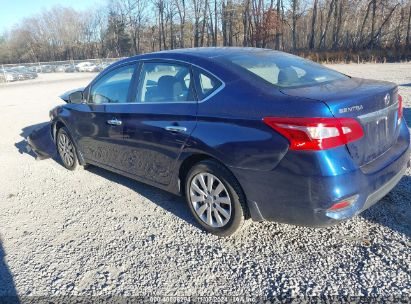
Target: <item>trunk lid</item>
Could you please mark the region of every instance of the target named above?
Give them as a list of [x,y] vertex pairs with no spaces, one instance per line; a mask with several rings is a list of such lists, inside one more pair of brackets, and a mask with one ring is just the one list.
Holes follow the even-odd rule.
[[348,117],[357,119],[363,127],[364,135],[361,139],[346,145],[354,161],[360,166],[368,164],[386,152],[394,144],[397,139],[399,134],[398,115],[398,90],[396,84],[388,82],[351,78],[350,79],[306,87],[282,89],[283,93],[288,95],[308,98],[324,102],[329,108],[332,114],[337,118]]

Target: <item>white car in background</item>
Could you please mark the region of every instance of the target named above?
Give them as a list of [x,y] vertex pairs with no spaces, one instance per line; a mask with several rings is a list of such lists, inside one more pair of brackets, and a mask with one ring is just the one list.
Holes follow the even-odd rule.
[[86,66],[83,68],[84,73],[85,72],[96,72],[100,71],[99,67],[97,65],[93,64]]
[[0,82],[11,82],[19,80],[19,77],[17,73],[11,70],[5,69],[0,69]]
[[94,66],[94,64],[90,62],[82,62],[76,65],[76,69],[81,72],[86,72],[88,67],[93,66]]

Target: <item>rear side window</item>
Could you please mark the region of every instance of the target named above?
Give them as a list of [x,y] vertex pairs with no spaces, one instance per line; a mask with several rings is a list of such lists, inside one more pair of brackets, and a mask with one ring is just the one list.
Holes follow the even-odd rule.
[[141,71],[137,98],[137,102],[144,103],[156,103],[179,102],[185,102],[194,101],[192,86],[192,79],[189,66],[175,63],[161,63],[147,62],[149,63],[144,63]]
[[199,68],[195,67],[194,70],[195,71],[196,85],[198,98],[200,101],[211,95],[214,92],[222,85],[221,81],[219,80],[215,77],[204,71]]
[[97,81],[92,87],[89,96],[89,103],[99,104],[114,103],[127,103],[128,95],[129,90],[135,67],[134,65],[128,65],[116,69],[110,72]]
[[274,85],[281,88],[287,88],[307,86],[350,78],[345,75],[327,68],[321,65],[305,59],[285,53],[262,50],[256,50],[249,53],[236,55],[224,58],[236,66],[246,70]]

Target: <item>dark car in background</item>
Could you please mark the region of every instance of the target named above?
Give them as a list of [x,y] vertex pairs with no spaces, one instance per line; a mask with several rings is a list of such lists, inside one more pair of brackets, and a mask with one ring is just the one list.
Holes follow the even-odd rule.
[[324,226],[334,224],[354,216],[376,203],[398,183],[409,163],[409,130],[402,116],[402,99],[395,84],[388,82],[360,79],[347,76],[296,56],[270,50],[246,48],[202,48],[169,51],[136,56],[115,63],[98,75],[86,88],[70,91],[61,97],[68,103],[51,110],[51,132],[64,166],[72,171],[80,165],[93,164],[168,191],[186,196],[188,207],[199,224],[209,232],[222,236],[234,234],[249,217],[256,221],[274,221],[307,226]]
[[52,65],[41,65],[40,68],[40,73],[50,73],[55,72],[56,66]]
[[76,68],[75,65],[67,65],[64,70],[65,73],[72,73],[76,72]]
[[54,72],[60,73],[62,72],[71,73],[76,71],[75,66],[76,65],[70,64],[63,64],[55,67]]
[[21,80],[34,79],[38,77],[38,74],[35,72],[30,70],[25,67],[18,67],[10,69],[18,75],[18,80]]
[[42,67],[39,65],[33,65],[35,66],[31,66],[27,67],[28,70],[32,72],[38,73],[42,73],[41,72]]
[[56,65],[55,72],[59,73],[64,72],[65,72],[65,70],[67,66],[68,65],[58,65],[57,67]]
[[17,75],[18,80],[25,80],[30,79],[29,75],[24,71],[21,69],[16,69],[12,68],[11,70]]

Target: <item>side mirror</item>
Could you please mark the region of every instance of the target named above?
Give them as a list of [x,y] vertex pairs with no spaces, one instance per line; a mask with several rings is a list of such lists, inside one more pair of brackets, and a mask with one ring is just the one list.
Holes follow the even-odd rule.
[[78,91],[71,93],[68,97],[70,103],[76,104],[80,104],[84,102],[83,96],[83,92],[81,91]]

